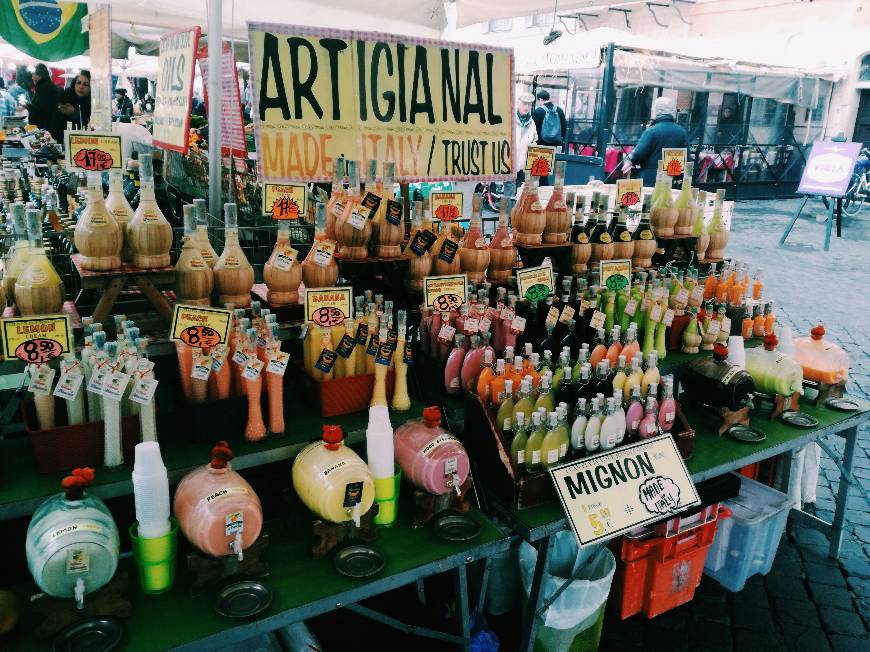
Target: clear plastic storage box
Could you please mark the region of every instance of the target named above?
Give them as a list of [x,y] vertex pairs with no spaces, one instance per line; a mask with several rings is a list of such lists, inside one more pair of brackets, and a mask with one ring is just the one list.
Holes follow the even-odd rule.
[[704,573],[718,581],[723,587],[733,592],[741,591],[747,579],[756,574],[766,575],[770,571],[784,530],[791,504],[788,496],[765,485],[742,476],[739,496],[724,503],[732,512],[732,517],[720,523],[706,559]]

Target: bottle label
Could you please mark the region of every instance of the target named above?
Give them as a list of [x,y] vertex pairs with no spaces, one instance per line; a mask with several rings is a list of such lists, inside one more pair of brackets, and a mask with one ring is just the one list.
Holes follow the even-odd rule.
[[666,326],[671,326],[675,315],[674,310],[669,309],[665,311],[662,319],[662,323]]
[[707,328],[707,335],[715,335],[719,333],[720,329],[720,325],[718,321],[712,320],[709,324]]
[[403,359],[404,363],[408,366],[412,366],[414,363],[412,343],[406,341],[404,347],[404,352]]
[[239,348],[235,353],[232,358],[233,362],[243,367],[248,361],[248,357],[246,353]]
[[526,319],[522,317],[515,317],[512,321],[510,326],[512,333],[516,334],[520,334],[525,331],[526,323]]
[[352,353],[356,345],[356,339],[350,335],[344,334],[335,351],[343,358],[348,359]]
[[730,382],[741,370],[739,367],[734,366],[729,369],[723,376],[720,382],[723,386],[729,384]]
[[454,437],[447,433],[443,433],[438,435],[429,441],[419,452],[422,456],[430,457],[435,450],[441,446],[454,442],[458,444],[460,442]]
[[246,495],[249,493],[247,487],[235,485],[235,486],[223,487],[203,497],[200,501],[209,504],[232,495]]
[[207,249],[203,249],[199,252],[202,258],[207,264],[216,260],[216,257],[211,250]]
[[293,262],[297,259],[298,252],[290,246],[283,246],[278,252],[275,258],[274,263],[275,268],[284,271],[289,271],[292,267]]
[[212,370],[212,360],[211,355],[203,355],[200,349],[195,349],[193,356],[193,364],[191,370],[190,377],[199,380],[207,380]]
[[702,285],[696,285],[692,290],[690,294],[690,301],[693,303],[698,303],[702,300],[703,296],[704,289]]
[[119,370],[111,373],[104,384],[103,395],[105,398],[118,401],[122,399],[130,380],[130,375]]
[[155,211],[151,209],[145,209],[142,214],[142,219],[143,223],[156,223],[161,221],[162,215]]
[[531,464],[534,466],[539,465],[541,461],[541,453],[540,449],[532,450],[531,457]]
[[448,385],[448,389],[458,389],[460,386],[460,381],[459,377],[454,377],[449,381]]
[[640,422],[640,420],[633,420],[630,425],[630,430],[634,431],[638,430]]
[[372,334],[368,342],[366,353],[367,355],[374,356],[376,355],[379,349],[379,344],[377,335]]
[[609,233],[605,232],[602,232],[599,236],[599,243],[605,244],[609,244],[612,243],[612,238]]
[[596,310],[593,315],[590,321],[590,327],[596,329],[600,329],[604,327],[606,316],[603,312]]
[[335,202],[331,211],[334,217],[341,218],[344,210],[344,204],[341,202]]
[[675,412],[668,412],[666,413],[665,414],[665,420],[668,424],[669,423],[673,422],[675,418]]
[[66,565],[66,574],[73,574],[87,573],[90,569],[89,553],[87,549],[81,548],[71,548],[67,550]]
[[368,219],[374,218],[374,217],[382,202],[382,198],[378,195],[371,192],[366,192],[360,204],[368,213]]
[[335,249],[335,242],[324,240],[320,240],[315,243],[314,263],[322,267],[327,267],[332,259]]
[[101,397],[105,383],[111,371],[107,365],[101,369],[95,369],[91,377],[87,386],[87,391],[91,392]]
[[31,376],[28,390],[35,395],[39,395],[48,396],[51,392],[52,384],[57,370],[52,369],[46,365],[39,367]]
[[637,308],[637,299],[629,299],[625,306],[624,313],[630,316],[634,316],[636,312]]
[[559,317],[559,322],[563,324],[567,325],[571,319],[573,319],[575,314],[575,310],[573,306],[566,304],[563,308],[560,316]]
[[390,346],[391,350],[394,351],[396,350],[398,342],[398,333],[396,329],[388,330],[387,337],[387,345]]
[[458,469],[458,458],[454,456],[445,460],[444,467],[444,472],[445,476],[450,476],[456,473]]
[[525,449],[521,449],[517,451],[517,464],[522,466],[525,462]]
[[66,372],[61,374],[60,378],[54,390],[53,395],[68,400],[73,400],[79,395],[84,378],[83,374],[76,372]]
[[479,327],[478,329],[480,333],[486,333],[490,331],[491,325],[491,320],[485,317],[479,320]]
[[282,377],[284,376],[289,362],[290,354],[279,350],[270,358],[266,370],[268,373],[272,373]]
[[687,289],[683,288],[676,293],[675,302],[679,304],[684,304],[688,302],[689,297],[689,293]]
[[426,254],[437,239],[437,236],[431,231],[427,229],[421,229],[416,232],[413,240],[410,242],[409,247],[412,252],[419,256]]
[[153,378],[140,378],[136,379],[130,395],[130,400],[137,403],[144,405],[150,404],[153,400],[157,385],[159,381]]
[[623,230],[625,231],[620,232],[619,237],[620,241],[627,242],[631,241],[631,235],[627,230]]
[[82,533],[101,534],[103,530],[102,526],[92,523],[72,523],[50,531],[45,536],[49,543],[71,534]]
[[438,255],[438,259],[449,264],[453,262],[459,249],[459,244],[447,238],[443,243],[440,251]]
[[499,318],[503,321],[512,322],[515,317],[515,313],[511,310],[505,307],[501,312]]
[[262,361],[255,357],[251,357],[246,364],[242,372],[242,377],[248,380],[256,380],[265,365]]
[[32,284],[39,284],[47,282],[48,278],[48,274],[41,269],[35,268],[31,268],[27,276],[27,280]]
[[480,323],[478,319],[474,318],[466,318],[463,324],[463,331],[468,334],[472,334],[477,333],[480,327]]
[[368,338],[368,325],[365,323],[360,323],[357,328],[356,337],[356,343],[362,345],[366,345]]
[[551,449],[547,451],[547,465],[555,464],[558,460],[559,454],[559,449]]
[[653,240],[653,234],[651,230],[647,228],[640,230],[639,239],[644,240]]
[[323,349],[320,354],[314,367],[326,373],[330,373],[332,370],[338,355],[333,350]]
[[242,533],[244,530],[244,516],[243,512],[239,511],[225,515],[225,536],[234,536],[238,533]]
[[194,256],[188,260],[188,265],[189,263],[190,268],[197,270],[203,269],[206,267],[206,263],[204,259],[200,256]]
[[546,317],[545,322],[546,327],[554,327],[558,320],[560,315],[559,310],[556,306],[551,306]]
[[102,213],[91,214],[90,221],[91,226],[104,226],[109,223],[108,216]]
[[235,268],[239,268],[241,264],[239,257],[232,255],[227,255],[223,261],[223,267],[228,268],[234,269]]
[[584,231],[579,231],[575,236],[573,240],[574,244],[588,244],[589,242],[588,236]]
[[400,226],[402,219],[402,204],[394,200],[388,200],[386,208],[385,218],[387,222],[395,226]]
[[390,366],[392,362],[392,358],[394,347],[388,341],[380,345],[376,356],[375,357],[375,363],[384,366]]
[[363,486],[364,485],[363,480],[346,484],[343,502],[343,507],[349,509],[354,507],[362,502]]
[[363,214],[358,211],[354,210],[348,218],[347,222],[356,230],[363,230],[366,224],[366,218]]
[[559,452],[559,456],[560,458],[564,458],[567,454],[567,452],[568,444],[563,442],[560,446]]

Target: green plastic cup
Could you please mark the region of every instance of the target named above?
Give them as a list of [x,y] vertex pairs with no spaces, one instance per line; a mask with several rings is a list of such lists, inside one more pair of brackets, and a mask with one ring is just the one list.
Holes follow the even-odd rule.
[[161,537],[151,538],[139,538],[138,533],[138,522],[134,522],[129,529],[133,554],[137,564],[140,586],[145,594],[158,594],[170,590],[174,584],[175,561],[178,533],[178,522],[174,517],[170,517],[170,532]]
[[402,472],[400,468],[395,466],[396,474],[388,478],[375,479],[375,499],[378,503],[379,509],[374,518],[374,523],[379,526],[384,527],[390,527],[395,523],[397,516],[397,505]]

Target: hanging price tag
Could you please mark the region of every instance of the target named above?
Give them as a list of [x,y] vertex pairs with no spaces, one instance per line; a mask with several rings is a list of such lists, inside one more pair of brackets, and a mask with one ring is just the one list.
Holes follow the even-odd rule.
[[260,360],[256,358],[251,358],[246,364],[242,373],[242,377],[249,380],[256,380],[264,366],[264,363]]
[[557,322],[560,314],[558,308],[554,306],[551,306],[548,311],[547,315],[545,319],[545,325],[549,327],[554,326]]
[[671,308],[665,311],[662,322],[665,326],[671,326],[674,318],[675,313]]
[[459,249],[459,244],[451,239],[447,239],[443,241],[441,249],[438,255],[438,259],[449,264],[453,262]]
[[207,380],[212,370],[212,356],[199,354],[194,356],[190,377],[199,380]]
[[87,386],[87,391],[91,392],[101,397],[103,391],[105,382],[111,372],[107,366],[102,369],[95,370],[92,374]]
[[53,393],[54,395],[67,400],[73,400],[79,395],[84,378],[83,374],[76,372],[71,373],[63,373],[61,376]]
[[378,352],[375,357],[375,363],[384,366],[390,366],[392,361],[392,357],[394,349],[389,343],[379,345]]
[[314,259],[313,257],[314,263],[322,267],[328,266],[335,252],[336,243],[326,240],[319,240],[314,243],[315,250]]
[[365,226],[366,222],[366,217],[357,211],[353,211],[349,217],[347,221],[352,227],[358,230],[363,230]]
[[151,403],[154,397],[158,383],[157,379],[151,378],[138,378],[135,382],[130,396],[130,400],[143,405]]
[[230,349],[225,345],[220,345],[212,350],[211,357],[212,361],[211,366],[212,372],[219,373],[226,361]]
[[599,329],[603,328],[605,324],[606,316],[602,311],[595,310],[592,317],[590,321],[590,327],[595,329]]
[[511,322],[510,326],[512,333],[519,334],[523,333],[525,329],[526,325],[526,319],[522,317],[516,316]]
[[106,398],[118,401],[122,399],[126,389],[130,380],[130,375],[120,371],[116,371],[109,376],[104,384],[103,395]]
[[681,304],[687,304],[689,297],[689,291],[685,288],[681,288],[676,294],[675,298],[675,302]]
[[357,344],[362,345],[366,345],[368,338],[368,325],[365,323],[360,323],[357,329],[356,336],[356,340]]
[[51,392],[52,386],[56,371],[48,366],[41,366],[31,373],[30,381],[28,390],[35,395],[43,395],[48,396]]
[[690,303],[700,303],[703,298],[704,287],[700,284],[695,286],[692,290],[690,294]]
[[663,315],[663,310],[661,304],[655,304],[651,309],[650,316],[650,320],[657,323],[660,322]]
[[731,333],[731,319],[725,316],[722,320],[720,331]]
[[330,373],[334,366],[336,360],[338,356],[333,350],[323,349],[320,354],[315,364],[315,368],[326,373]]
[[444,343],[448,343],[452,341],[454,337],[455,333],[455,328],[448,324],[444,324],[441,328],[438,334],[438,340]]
[[573,319],[575,314],[575,310],[573,306],[566,304],[563,308],[561,314],[559,318],[559,322],[566,325]]
[[479,328],[479,320],[475,318],[468,318],[464,321],[463,328],[464,332],[472,335],[478,332]]
[[414,237],[410,242],[408,247],[415,255],[422,256],[428,252],[437,239],[437,236],[431,231],[427,229],[419,229],[416,233]]
[[636,312],[637,308],[637,299],[629,299],[624,310],[625,314],[630,316],[634,316]]
[[242,350],[238,349],[233,356],[232,361],[240,366],[245,366],[249,358],[247,354]]
[[491,325],[491,320],[485,317],[479,320],[479,333],[486,333],[490,331]]
[[270,358],[266,371],[269,373],[275,374],[279,376],[284,376],[289,362],[290,354],[286,352],[278,351],[274,356]]
[[457,310],[468,300],[467,293],[467,276],[463,274],[441,276],[429,276],[424,279],[424,304],[440,312]]
[[298,251],[289,246],[284,246],[277,254],[274,261],[275,268],[282,271],[289,271],[292,267],[293,263],[297,259]]

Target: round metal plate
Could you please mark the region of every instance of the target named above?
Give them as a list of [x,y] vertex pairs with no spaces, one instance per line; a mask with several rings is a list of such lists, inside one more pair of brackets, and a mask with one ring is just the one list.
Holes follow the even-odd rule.
[[345,547],[339,550],[334,556],[333,563],[336,570],[343,575],[354,578],[363,578],[371,576],[381,571],[385,565],[385,558],[380,551],[365,545],[359,544]]
[[846,398],[831,398],[826,401],[825,405],[830,408],[841,411],[848,412],[856,411],[860,409],[858,402],[854,400]]
[[741,425],[734,425],[726,431],[726,434],[739,441],[750,443],[756,443],[766,440],[766,435],[762,432],[753,428]]
[[62,630],[54,639],[54,652],[108,652],[118,646],[123,636],[123,625],[119,619],[108,617],[97,617],[75,623]]
[[215,604],[215,610],[221,615],[231,618],[248,618],[265,611],[271,603],[273,596],[272,589],[266,584],[256,579],[240,579],[226,584],[218,591]]
[[818,420],[813,416],[803,412],[795,411],[786,411],[779,416],[782,420],[790,425],[806,428],[816,428],[819,424]]
[[467,541],[476,538],[480,533],[480,527],[477,522],[463,515],[457,514],[446,514],[435,519],[432,524],[433,532],[436,536],[444,540],[457,542],[462,541]]

